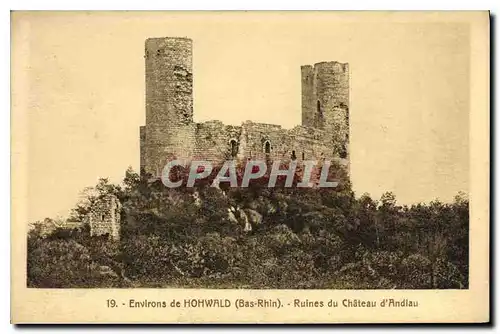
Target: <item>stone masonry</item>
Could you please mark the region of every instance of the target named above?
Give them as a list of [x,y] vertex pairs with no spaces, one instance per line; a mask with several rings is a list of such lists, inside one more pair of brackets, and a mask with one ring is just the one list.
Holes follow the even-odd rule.
[[107,235],[111,240],[118,241],[120,238],[120,219],[121,205],[119,199],[115,196],[110,194],[102,197],[97,200],[92,207],[86,218],[90,228],[90,236],[102,236]]
[[155,177],[160,177],[165,164],[172,159],[205,160],[215,163],[228,159],[246,160],[253,159],[279,159],[283,161],[298,160],[336,160],[348,168],[349,163],[349,67],[347,63],[331,62],[321,62],[314,65],[301,66],[302,92],[302,124],[288,130],[276,125],[245,121],[240,126],[226,125],[216,120],[199,123],[193,122],[193,84],[192,61],[192,41],[187,38],[148,38],[145,43],[146,125],[140,127],[140,159],[141,173],[148,173]]

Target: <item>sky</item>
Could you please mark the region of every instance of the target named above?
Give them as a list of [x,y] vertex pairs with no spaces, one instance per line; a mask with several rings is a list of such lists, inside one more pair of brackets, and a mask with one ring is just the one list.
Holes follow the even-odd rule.
[[144,41],[151,37],[190,37],[193,42],[194,121],[218,120],[236,125],[246,120],[276,124],[289,128],[300,124],[301,108],[300,66],[325,61],[348,62],[351,70],[350,122],[351,176],[354,190],[358,196],[366,192],[378,199],[384,191],[393,191],[400,203],[407,204],[438,199],[449,201],[460,191],[468,191],[469,181],[470,45],[468,25],[457,21],[428,21],[381,15],[310,13],[207,13],[47,12],[43,13],[19,13],[13,17],[13,47],[22,50],[17,75],[25,78],[21,93],[25,96],[24,107],[14,110],[14,116],[22,114],[27,118],[25,142],[27,193],[27,217],[31,221],[47,217],[66,216],[85,187],[95,185],[99,177],[108,177],[115,182],[122,180],[127,166],[139,169],[139,128],[145,121]]

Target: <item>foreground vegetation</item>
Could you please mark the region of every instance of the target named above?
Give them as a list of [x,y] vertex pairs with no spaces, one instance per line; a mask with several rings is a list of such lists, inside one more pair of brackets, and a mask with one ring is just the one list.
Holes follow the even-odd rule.
[[[45,236],[41,224],[35,224],[28,237],[28,286],[46,288],[93,287],[161,287],[260,288],[387,289],[468,289],[468,242],[469,220],[468,199],[462,194],[457,195],[453,203],[433,202],[400,207],[392,193],[385,193],[378,201],[365,194],[356,199],[344,174],[338,173],[337,178],[343,180],[336,189],[266,187],[257,181],[249,188],[217,189],[209,186],[209,181],[197,183],[197,197],[193,195],[193,189],[185,188],[168,189],[158,181],[151,182],[128,169],[122,185],[110,184],[105,178],[101,180],[74,210],[70,221],[81,221],[99,197],[110,193],[115,194],[123,205],[120,242],[113,242],[104,237],[89,238],[89,226],[71,230],[58,228]],[[262,214],[262,223],[252,224],[252,231],[244,231],[244,224],[228,219],[228,208],[248,208]]]

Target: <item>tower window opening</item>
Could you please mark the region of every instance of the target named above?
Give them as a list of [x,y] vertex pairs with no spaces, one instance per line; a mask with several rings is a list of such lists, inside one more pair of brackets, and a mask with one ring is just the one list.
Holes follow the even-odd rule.
[[231,153],[231,157],[233,157],[233,158],[237,156],[238,150],[238,145],[237,141],[233,139],[233,140],[230,141]]
[[264,150],[266,154],[270,154],[271,148],[270,142],[268,141],[266,141],[265,144]]
[[292,160],[296,160],[297,159],[296,156],[295,150],[292,150],[291,158]]
[[339,153],[340,158],[344,159],[347,158],[347,149],[345,144],[343,144],[341,148],[340,155]]
[[317,104],[317,110],[318,116],[321,120],[323,117],[323,113],[321,107],[321,103],[318,99]]
[[104,221],[105,220],[105,216],[103,213],[101,216],[101,221]]
[[302,152],[302,160],[305,160],[305,154],[306,153]]

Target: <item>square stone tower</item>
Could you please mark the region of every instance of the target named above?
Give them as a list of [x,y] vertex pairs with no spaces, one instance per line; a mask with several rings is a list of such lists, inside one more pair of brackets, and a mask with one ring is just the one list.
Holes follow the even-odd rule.
[[90,237],[95,236],[108,235],[112,240],[117,241],[120,239],[121,205],[120,201],[116,196],[108,194],[98,199],[91,209],[87,216],[87,221],[90,227]]

